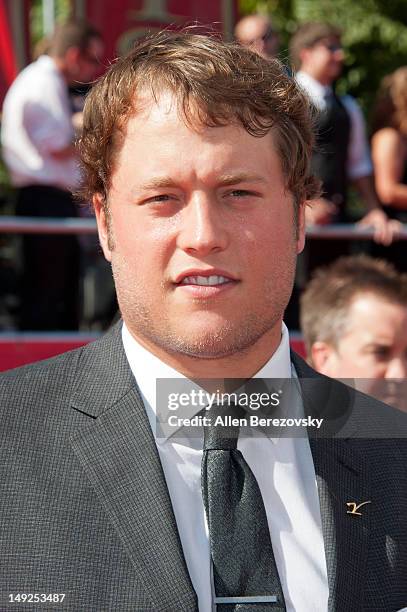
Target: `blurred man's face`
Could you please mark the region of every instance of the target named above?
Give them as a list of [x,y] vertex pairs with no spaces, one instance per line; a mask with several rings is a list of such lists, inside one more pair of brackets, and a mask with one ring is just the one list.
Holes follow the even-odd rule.
[[[395,405],[401,400],[404,406],[405,384],[401,387],[401,380],[407,377],[407,307],[390,301],[372,293],[366,293],[355,297],[349,310],[346,331],[336,347],[325,347],[326,352],[312,357],[317,370],[322,373],[335,378],[363,379],[356,385],[363,391]],[[381,384],[388,380],[388,384]],[[399,394],[399,399],[395,401]]]
[[237,33],[239,42],[243,45],[248,47],[260,55],[267,59],[268,58],[276,57],[279,49],[279,37],[277,32],[272,27],[271,22],[267,19],[260,16],[252,16],[252,17],[245,19]]
[[77,57],[75,61],[77,70],[74,74],[75,81],[82,83],[88,83],[94,79],[100,71],[102,66],[101,62],[104,51],[104,46],[102,40],[96,37],[90,40],[87,48],[83,51],[78,51]]
[[330,85],[341,73],[343,65],[344,55],[340,39],[333,37],[329,37],[318,42],[310,48],[303,49],[301,53],[302,59],[302,64],[301,68],[307,71],[311,76],[325,85]]
[[105,256],[111,262],[121,311],[130,332],[154,353],[163,356],[168,353],[203,359],[215,359],[233,355],[250,348],[261,338],[268,338],[271,354],[280,337],[282,315],[291,293],[297,252],[303,247],[303,214],[300,210],[301,228],[297,239],[292,195],[285,190],[281,167],[271,133],[261,138],[254,137],[238,126],[193,129],[185,125],[171,96],[163,94],[157,102],[147,98],[139,114],[130,118],[125,130],[124,142],[115,162],[108,199],[110,210],[110,228],[99,199],[94,198],[100,237]]

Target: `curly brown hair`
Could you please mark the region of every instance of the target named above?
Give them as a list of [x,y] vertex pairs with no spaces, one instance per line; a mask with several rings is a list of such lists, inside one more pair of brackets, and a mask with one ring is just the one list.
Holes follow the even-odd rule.
[[226,43],[213,36],[200,35],[186,31],[176,33],[166,31],[141,40],[130,53],[116,61],[93,87],[86,101],[84,112],[83,131],[79,146],[84,172],[83,185],[80,194],[88,202],[95,193],[100,193],[106,206],[111,177],[117,153],[123,140],[127,119],[136,113],[141,103],[141,95],[147,91],[155,99],[164,91],[169,91],[174,95],[183,118],[188,125],[222,126],[234,123],[242,125],[253,136],[261,137],[273,129],[277,136],[277,145],[287,188],[294,196],[297,210],[300,203],[319,195],[319,181],[311,174],[310,163],[314,137],[312,126],[312,107],[307,97],[278,60],[266,60],[235,43]]

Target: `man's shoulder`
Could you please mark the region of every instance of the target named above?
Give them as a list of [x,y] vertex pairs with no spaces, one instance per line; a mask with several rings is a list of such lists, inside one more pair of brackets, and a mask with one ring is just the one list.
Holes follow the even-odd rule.
[[51,455],[60,451],[59,444],[65,445],[65,439],[77,426],[78,417],[70,407],[78,361],[81,353],[81,348],[50,359],[0,374],[0,420],[2,424],[0,431],[0,446],[2,455],[17,462],[24,456],[33,451]]
[[104,344],[109,332],[90,343],[75,349],[65,352],[54,357],[26,365],[0,373],[0,394],[5,395],[3,393],[20,395],[29,390],[30,393],[34,393],[36,389],[43,392],[45,387],[51,386],[55,389],[59,387],[64,388],[71,387],[76,379],[80,362],[84,353],[88,355],[97,354],[99,350]]
[[34,406],[39,406],[43,412],[59,406],[70,404],[74,397],[81,398],[84,405],[95,404],[94,411],[98,402],[102,407],[104,398],[112,403],[116,396],[120,394],[122,389],[128,389],[134,381],[125,356],[121,339],[121,321],[98,339],[84,346],[46,360],[4,372],[0,376],[0,412],[8,412],[14,408],[29,410]]
[[51,390],[55,393],[59,389],[62,395],[72,386],[74,381],[78,363],[83,347],[61,354],[55,357],[7,371],[0,374],[0,397],[3,398],[0,406],[0,410],[4,405],[4,397],[11,401],[14,399],[23,400],[26,395],[30,399],[37,395],[41,395],[45,398],[49,394]]
[[40,57],[39,59],[25,67],[19,74],[13,82],[8,91],[5,98],[4,105],[6,110],[11,103],[16,104],[19,100],[22,104],[27,101],[40,101],[46,104],[47,96],[44,97],[44,90],[49,94],[60,87],[61,82],[61,78],[53,67],[50,58],[44,57]]

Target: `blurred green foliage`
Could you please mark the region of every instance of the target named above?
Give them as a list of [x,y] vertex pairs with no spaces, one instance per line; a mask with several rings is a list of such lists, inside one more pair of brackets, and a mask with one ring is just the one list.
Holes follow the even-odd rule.
[[[31,43],[33,47],[44,37],[43,24],[43,0],[32,0],[30,15]],[[55,0],[55,13],[56,21],[63,21],[69,17],[71,10],[71,4],[70,0]]]
[[344,72],[337,84],[338,93],[348,92],[357,98],[368,117],[379,85],[383,76],[403,65],[407,65],[407,0],[240,0],[240,10],[242,15],[254,12],[262,12],[270,15],[276,28],[280,31],[282,40],[281,57],[285,62],[288,58],[288,41],[299,23],[307,21],[327,21],[341,27],[343,31],[343,43],[346,54]]
[[3,161],[0,156],[0,214],[12,214],[13,198],[14,191],[11,186],[9,176],[6,168]]

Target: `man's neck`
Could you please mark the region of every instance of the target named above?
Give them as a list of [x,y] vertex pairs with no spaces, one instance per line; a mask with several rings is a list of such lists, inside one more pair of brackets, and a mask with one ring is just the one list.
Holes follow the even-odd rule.
[[67,69],[64,59],[56,56],[50,56],[50,57],[54,63],[58,71],[68,85],[71,84],[72,80],[68,70]]
[[308,75],[323,86],[328,86],[328,87],[332,86],[332,82],[333,82],[331,78],[312,70],[312,68],[301,66],[300,71]]

